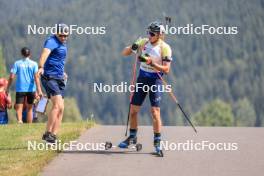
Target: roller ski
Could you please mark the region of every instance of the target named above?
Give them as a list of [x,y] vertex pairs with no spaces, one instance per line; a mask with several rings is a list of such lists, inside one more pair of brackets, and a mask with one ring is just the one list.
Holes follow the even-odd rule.
[[132,149],[137,151],[138,152],[142,150],[142,144],[138,143],[137,142],[137,138],[135,137],[131,138],[133,137],[128,137],[127,139],[123,141],[117,146],[113,146],[111,142],[106,142],[105,145],[105,150],[114,149],[114,148],[127,149]]

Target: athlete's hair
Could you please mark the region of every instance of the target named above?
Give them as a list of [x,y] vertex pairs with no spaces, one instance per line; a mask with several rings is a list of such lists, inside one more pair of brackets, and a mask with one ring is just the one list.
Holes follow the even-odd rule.
[[24,46],[21,50],[21,52],[22,56],[26,57],[30,56],[31,53],[29,48],[25,47]]

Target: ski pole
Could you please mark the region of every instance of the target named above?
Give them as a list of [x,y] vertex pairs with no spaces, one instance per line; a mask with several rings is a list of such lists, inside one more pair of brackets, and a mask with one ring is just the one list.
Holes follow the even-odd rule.
[[[130,85],[134,85],[135,83],[136,74],[137,66],[137,59],[138,61],[137,57],[137,53],[135,56],[134,66],[133,64],[132,78],[130,84]],[[127,136],[129,122],[130,116],[131,103],[133,95],[133,92],[130,92],[129,102],[129,106],[127,118],[126,129],[125,136]]]
[[[169,93],[169,94],[171,97],[175,102],[176,103],[183,114],[185,118],[192,127],[195,132],[196,134],[197,132],[197,131],[195,127],[188,116],[187,115],[184,111],[177,99],[175,95],[173,94],[172,89]],[[166,81],[162,77],[156,69],[156,72],[161,80],[162,80],[163,83],[166,87],[168,85]]]

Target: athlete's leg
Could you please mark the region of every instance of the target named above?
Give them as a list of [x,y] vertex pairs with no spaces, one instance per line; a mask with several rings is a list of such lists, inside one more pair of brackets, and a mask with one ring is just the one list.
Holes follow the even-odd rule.
[[138,125],[138,114],[140,110],[140,106],[136,105],[132,105],[131,103],[130,107],[131,105],[130,110],[130,128],[133,129],[137,129]]
[[23,106],[25,94],[22,92],[16,92],[16,103],[15,108],[17,117],[18,123],[23,123],[22,118]]
[[56,135],[61,124],[62,118],[63,118],[64,108],[64,99],[60,100],[60,110],[55,122],[52,129],[52,133]]
[[54,127],[57,120],[60,116],[62,110],[63,112],[63,100],[61,95],[54,95],[56,96],[51,96],[52,106],[51,110],[48,116],[48,120],[46,129],[48,133],[49,132],[50,132],[54,134],[53,131],[57,132],[57,128],[55,127]]
[[[138,119],[138,113],[140,110],[141,105],[142,105],[147,94],[147,93],[142,90],[143,89],[137,89],[139,90],[135,90],[130,106],[130,127],[129,136],[126,140],[122,141],[119,145],[120,148],[127,148],[129,144],[133,143],[133,144],[137,143],[137,137]],[[140,78],[138,78],[137,83],[141,82],[142,83],[144,84],[143,80]]]
[[22,119],[23,105],[24,104],[16,104],[16,111],[18,123],[23,123]]
[[161,122],[160,111],[160,107],[151,107],[151,113],[153,121],[153,129],[154,133],[159,133],[161,132],[162,120]]
[[26,94],[27,100],[27,123],[32,123],[33,117],[33,104],[35,97],[35,92],[27,92],[27,96]]
[[61,97],[60,100],[60,110],[56,120],[53,126],[52,131],[53,134],[56,135],[58,131],[62,121],[64,110],[64,102],[65,86],[66,86],[64,81],[61,80],[57,82],[59,87]]
[[[130,106],[130,129],[137,129],[138,125],[138,114],[140,110],[140,108],[144,101],[147,94],[147,92],[143,92],[145,91],[141,88],[135,88],[135,92],[134,92]],[[146,82],[145,78],[143,78],[139,77],[137,80],[137,84],[141,83],[139,84],[145,85],[146,83]]]
[[156,90],[150,92],[149,96],[151,104],[151,113],[153,120],[153,124],[154,138],[153,143],[154,141],[154,145],[156,152],[159,152],[160,150],[161,132],[162,123],[160,113],[160,107],[161,97],[161,93],[158,89],[157,86],[161,85],[162,84],[160,80],[158,79],[154,81],[152,85],[156,85]]
[[28,104],[27,107],[27,123],[32,123],[33,117],[33,104]]

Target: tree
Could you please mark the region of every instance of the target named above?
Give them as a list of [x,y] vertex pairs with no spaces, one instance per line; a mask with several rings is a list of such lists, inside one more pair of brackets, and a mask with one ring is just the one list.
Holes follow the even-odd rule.
[[2,77],[6,77],[7,75],[6,64],[4,58],[3,59],[2,47],[0,47],[0,79]]
[[75,99],[73,98],[65,98],[64,103],[65,103],[65,107],[64,112],[63,122],[74,122],[82,120],[82,117],[80,111],[78,107]]
[[253,126],[255,125],[256,115],[254,108],[250,101],[246,98],[242,98],[244,99],[239,99],[234,105],[233,111],[234,113],[235,118],[234,123],[235,126]]
[[200,126],[231,126],[233,125],[234,117],[232,113],[232,109],[230,104],[224,102],[224,101],[217,99],[212,102],[204,106],[201,111],[196,114],[194,118],[195,123]]

